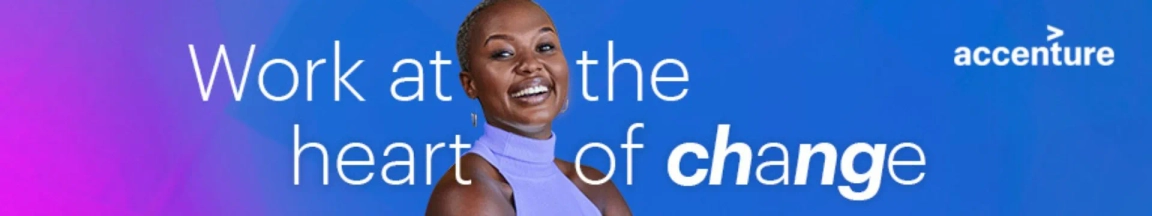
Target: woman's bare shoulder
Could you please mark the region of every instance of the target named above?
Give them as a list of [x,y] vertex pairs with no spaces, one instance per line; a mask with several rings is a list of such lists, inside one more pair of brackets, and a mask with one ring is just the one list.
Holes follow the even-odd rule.
[[[625,200],[614,183],[610,180],[598,185],[593,185],[582,180],[577,172],[577,168],[574,163],[558,159],[554,161],[560,169],[566,176],[570,180],[577,186],[586,197],[596,205],[605,216],[609,216],[632,215],[628,206]],[[591,180],[597,180],[605,178],[605,174],[597,169],[586,165],[581,165],[579,168],[580,172],[587,178]]]
[[[506,182],[496,169],[484,158],[474,154],[466,154],[461,156],[459,166],[453,166],[441,177],[432,192],[426,211],[426,215],[507,215],[515,213],[510,200],[511,191]],[[460,169],[459,176],[464,182],[471,181],[469,185],[458,183],[456,169]]]

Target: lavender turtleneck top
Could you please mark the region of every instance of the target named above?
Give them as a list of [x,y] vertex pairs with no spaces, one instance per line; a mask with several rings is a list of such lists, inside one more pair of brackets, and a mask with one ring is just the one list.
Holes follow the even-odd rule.
[[576,215],[601,215],[598,209],[561,171],[554,162],[556,136],[554,131],[551,138],[546,140],[533,139],[517,135],[489,125],[484,125],[484,134],[474,143],[468,153],[479,155],[493,165],[512,187],[514,203],[517,215],[549,215],[553,216]]

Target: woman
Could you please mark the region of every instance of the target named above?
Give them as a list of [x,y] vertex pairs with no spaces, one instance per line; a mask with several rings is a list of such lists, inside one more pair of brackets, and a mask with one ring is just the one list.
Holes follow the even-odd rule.
[[[552,120],[567,107],[568,98],[569,70],[561,49],[556,29],[547,13],[534,2],[523,0],[485,0],[470,13],[462,25],[457,37],[457,50],[461,67],[460,80],[468,97],[479,101],[485,117],[484,135],[475,142],[471,150],[460,158],[459,166],[451,167],[438,183],[431,196],[427,210],[427,215],[631,215],[630,210],[612,181],[597,186],[585,183],[577,176],[574,164],[554,158],[554,147],[557,139],[551,129]],[[589,179],[601,179],[605,175],[593,168],[582,165],[581,170]],[[472,182],[466,185],[456,182],[457,168],[462,180]]]

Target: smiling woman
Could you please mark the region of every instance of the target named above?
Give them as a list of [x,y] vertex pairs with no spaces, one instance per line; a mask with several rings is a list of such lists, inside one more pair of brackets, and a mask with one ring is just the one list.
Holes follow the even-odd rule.
[[469,98],[477,99],[485,115],[484,133],[468,153],[461,157],[458,165],[450,168],[434,189],[427,208],[426,215],[632,215],[622,196],[611,181],[595,185],[587,184],[580,180],[577,170],[592,179],[604,178],[604,174],[590,167],[580,166],[555,158],[556,135],[551,129],[553,119],[567,108],[569,73],[556,28],[548,15],[539,5],[527,0],[486,0],[478,5],[467,17],[459,29],[457,40],[457,50],[461,65],[460,81]]

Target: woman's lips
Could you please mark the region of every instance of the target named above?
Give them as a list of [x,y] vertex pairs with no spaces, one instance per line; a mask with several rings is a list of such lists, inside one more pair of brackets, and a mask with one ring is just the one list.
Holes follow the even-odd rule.
[[538,105],[542,103],[552,96],[553,88],[550,80],[539,77],[535,77],[518,82],[512,85],[512,88],[509,88],[509,96],[515,101],[519,102],[523,105],[531,106]]
[[550,92],[543,92],[545,93],[541,93],[530,95],[518,97],[515,97],[514,100],[518,101],[526,105],[532,106],[536,105],[541,104],[546,100],[552,95]]

